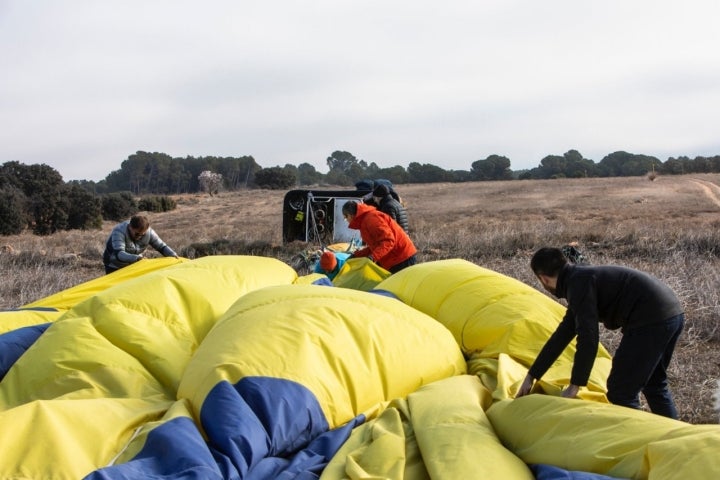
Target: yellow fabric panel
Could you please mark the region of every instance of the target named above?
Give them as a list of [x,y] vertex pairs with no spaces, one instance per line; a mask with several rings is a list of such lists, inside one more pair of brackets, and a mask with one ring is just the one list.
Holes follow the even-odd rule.
[[453,480],[467,478],[510,479],[535,479],[526,464],[504,447],[495,433],[481,406],[488,403],[490,392],[483,387],[476,376],[462,375],[441,380],[425,386],[408,396],[413,429],[428,472],[434,480]]
[[[467,361],[468,373],[479,377],[483,385],[493,393],[493,401],[515,398],[517,391],[527,373],[527,368],[508,355],[500,353],[496,358],[487,358],[478,353],[473,353]],[[566,364],[559,368],[555,367],[548,372],[541,381],[535,383],[532,392],[560,395],[563,388],[569,384],[569,369]],[[591,382],[587,387],[581,387],[577,398],[608,403],[605,393],[604,383],[601,388]],[[486,404],[485,409],[490,407]]]
[[296,279],[294,283],[297,284],[303,284],[308,285],[319,280],[324,279],[328,280],[328,278],[325,274],[319,273],[312,273],[307,275],[301,276]]
[[326,249],[335,252],[346,252],[350,253],[351,248],[352,244],[348,242],[342,242],[338,243],[332,244],[326,246]]
[[12,367],[0,383],[0,410],[7,410],[35,400],[68,399],[83,399],[103,397],[132,398],[154,398],[160,400],[174,399],[174,391],[168,391],[154,378],[150,375],[140,360],[120,349],[96,330],[89,318],[79,318],[59,321],[50,326]]
[[24,310],[10,310],[8,311],[0,311],[0,334],[6,333],[16,329],[28,326],[38,325],[54,321],[66,312],[64,311],[46,311]]
[[511,357],[505,354],[499,354],[497,358],[486,358],[474,352],[467,361],[468,374],[477,376],[480,381],[485,388],[492,392],[492,399],[482,405],[483,410],[487,410],[494,401],[514,398],[521,383],[527,373],[527,368],[517,362]]
[[[707,478],[707,472],[718,472],[720,465],[717,453],[720,449],[720,425],[704,426],[692,425],[642,411],[614,405],[545,395],[533,394],[522,398],[495,403],[486,413],[501,441],[526,463],[546,463],[566,469],[597,473],[623,478],[655,478],[670,479]],[[662,475],[653,474],[656,467]],[[681,457],[682,462],[672,463]]]
[[30,402],[9,410],[0,411],[0,452],[2,452],[0,464],[0,478],[53,479],[80,479],[95,470],[106,465],[132,436],[135,430],[144,423],[159,418],[170,404],[153,402],[137,399],[108,398],[104,399],[66,399]]
[[430,480],[412,428],[407,401],[403,399],[395,399],[379,416],[355,428],[350,437],[327,465],[320,476],[320,480],[338,480],[342,479],[361,480],[391,479],[422,480]]
[[720,425],[703,425],[696,428],[688,428],[686,432],[670,432],[667,439],[659,439],[649,444],[647,450],[647,458],[650,464],[649,480],[680,480],[710,478],[716,478],[720,476]]
[[66,310],[86,299],[110,287],[151,272],[177,265],[189,261],[185,258],[162,257],[153,259],[145,259],[118,270],[108,275],[104,275],[49,296],[26,305],[23,307],[50,307],[62,310]]
[[381,281],[387,278],[392,274],[367,258],[362,257],[360,258],[348,258],[343,266],[335,277],[332,282],[334,286],[338,287],[364,291],[369,291],[376,287]]
[[175,392],[186,364],[215,322],[237,298],[250,291],[270,285],[291,284],[298,276],[291,267],[276,259],[251,256],[212,256],[205,257],[164,270],[147,274],[103,291],[68,312],[63,319],[81,315],[92,318],[95,328],[115,345],[133,356],[170,391]]
[[390,291],[407,304],[435,318],[448,327],[464,350],[482,350],[502,336],[508,327],[521,320],[532,319],[545,320],[547,330],[550,334],[566,309],[561,305],[540,292],[517,280],[460,259],[453,259],[418,264],[403,270],[383,281],[377,288]]
[[405,396],[426,383],[465,372],[465,361],[450,333],[436,321],[392,298],[353,290],[311,285],[292,285],[267,288],[252,292],[239,299],[218,322],[205,340],[188,366],[179,389],[179,396],[192,399],[194,410],[199,411],[205,396],[222,379],[234,384],[244,376],[263,376],[288,379],[304,385],[315,395],[331,428],[342,425],[362,412],[372,416],[385,401]]
[[[540,291],[517,280],[459,259],[452,259],[414,265],[391,276],[375,288],[390,291],[407,304],[435,318],[449,328],[463,350],[479,357],[496,359],[503,354],[510,356],[513,360],[528,368],[559,323],[567,309]],[[589,396],[603,400],[606,390],[606,380],[611,367],[611,357],[601,344],[590,376],[587,391],[599,393]],[[574,340],[543,378],[550,391],[568,384],[575,352]],[[526,373],[512,368],[511,375],[521,375],[516,378],[506,378],[502,386],[503,391],[494,393],[495,398],[507,398],[513,395]]]
[[[90,471],[103,467],[125,448],[137,427],[148,421],[157,421],[175,401],[180,377],[197,346],[216,321],[235,300],[249,291],[269,285],[290,284],[298,277],[292,268],[278,260],[260,257],[218,256],[208,257],[143,275],[103,290],[73,308],[51,325],[11,368],[0,384],[0,449],[3,457],[1,478],[14,478],[27,474],[27,478],[81,478]],[[47,446],[29,455],[25,450],[36,445]],[[141,447],[137,439],[132,445],[135,452]],[[55,476],[43,474],[52,467]],[[11,443],[17,444],[12,449],[3,447]]]
[[193,418],[189,406],[189,402],[185,399],[180,399],[171,405],[160,419],[143,423],[134,433],[127,444],[123,448],[119,449],[119,454],[113,459],[112,464],[123,464],[133,459],[142,449],[146,444],[148,435],[156,428],[173,419],[181,417]]
[[0,334],[22,327],[52,322],[72,307],[90,297],[108,288],[135,277],[187,261],[187,259],[176,259],[172,257],[164,257],[156,259],[146,259],[107,275],[102,276],[22,306],[23,309],[40,308],[52,308],[58,310],[54,312],[48,311],[16,310],[0,312]]

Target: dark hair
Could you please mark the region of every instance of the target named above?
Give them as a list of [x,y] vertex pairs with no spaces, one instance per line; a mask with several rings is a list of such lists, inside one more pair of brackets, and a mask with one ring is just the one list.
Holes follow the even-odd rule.
[[567,259],[563,254],[561,249],[549,247],[544,247],[535,252],[530,263],[531,268],[535,275],[546,275],[551,277],[555,277],[567,263]]
[[131,217],[129,225],[134,229],[142,231],[146,231],[149,227],[150,223],[148,219],[145,215],[136,215]]
[[383,198],[391,193],[389,189],[386,185],[382,184],[379,184],[373,191],[372,195],[375,197],[379,197]]
[[357,214],[357,207],[358,203],[355,201],[347,201],[347,202],[343,204],[342,210],[342,214],[345,215],[353,215],[353,216]]

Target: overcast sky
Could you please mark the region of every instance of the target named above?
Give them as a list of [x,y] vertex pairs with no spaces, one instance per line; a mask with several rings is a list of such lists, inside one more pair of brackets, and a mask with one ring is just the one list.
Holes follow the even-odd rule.
[[162,152],[173,156],[253,156],[262,167],[309,163],[326,174],[328,157],[335,150],[349,151],[359,159],[385,167],[420,162],[466,171],[474,161],[496,154],[510,158],[512,170],[536,167],[545,155],[561,155],[572,148],[598,163],[605,155],[619,150],[655,156],[663,162],[674,156],[720,155],[720,0],[495,1],[357,0],[218,0],[198,1],[0,0],[0,162],[44,163],[58,170],[65,179],[101,180],[136,151]]

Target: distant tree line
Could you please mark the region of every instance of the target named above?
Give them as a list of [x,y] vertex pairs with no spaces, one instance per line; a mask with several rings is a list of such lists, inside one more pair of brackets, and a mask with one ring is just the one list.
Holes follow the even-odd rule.
[[63,230],[79,229],[84,230],[101,228],[103,220],[122,220],[140,211],[165,211],[174,209],[177,203],[168,196],[146,195],[138,198],[128,191],[96,195],[77,182],[65,182],[57,171],[46,165],[25,165],[15,161],[0,164],[0,235],[13,235],[29,230],[38,235],[47,235]]
[[700,173],[720,173],[720,155],[709,157],[670,157],[664,163],[655,157],[619,151],[608,154],[598,162],[585,158],[576,150],[570,150],[562,155],[548,155],[533,169],[512,171],[510,158],[495,154],[471,163],[469,170],[446,170],[433,164],[412,162],[406,168],[398,165],[383,168],[355,157],[351,152],[337,150],[326,159],[328,173],[320,173],[309,163],[264,168],[258,165],[252,156],[232,157],[197,157],[173,158],[163,153],[136,152],[121,163],[120,169],[112,172],[102,181],[75,180],[65,183],[59,173],[47,165],[24,165],[14,160],[0,166],[0,235],[15,234],[27,229],[43,236],[59,230],[100,228],[103,220],[121,220],[140,210],[163,211],[175,208],[174,201],[168,196],[173,194],[205,192],[211,195],[223,190],[230,191],[249,188],[286,189],[315,185],[352,186],[360,180],[384,178],[396,184],[594,177],[606,177]]
[[[585,158],[576,150],[570,150],[562,155],[549,155],[543,158],[536,168],[512,171],[510,158],[496,154],[471,162],[469,170],[447,170],[433,164],[412,162],[406,167],[398,165],[385,167],[359,159],[348,151],[334,151],[326,160],[328,172],[322,173],[309,163],[262,168],[252,156],[232,157],[197,157],[173,158],[166,154],[138,151],[122,162],[120,169],[112,172],[103,180],[97,182],[82,180],[74,183],[95,194],[128,191],[135,195],[152,194],[165,195],[187,193],[227,191],[249,188],[283,189],[312,185],[330,185],[351,186],[360,180],[371,178],[385,178],[397,184],[418,183],[483,181],[519,179],[540,179],[594,177],[638,176],[650,173],[670,175],[685,173],[720,173],[720,156],[690,158],[686,157],[670,158],[663,162],[655,157],[621,151],[610,153],[598,162]],[[208,174],[217,179],[212,191],[208,190]]]

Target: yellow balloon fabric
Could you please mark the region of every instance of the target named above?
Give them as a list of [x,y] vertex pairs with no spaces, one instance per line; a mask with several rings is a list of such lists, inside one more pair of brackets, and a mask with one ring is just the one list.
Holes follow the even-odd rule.
[[369,291],[376,287],[380,282],[390,276],[389,272],[367,258],[362,257],[360,258],[348,258],[341,269],[332,281],[333,285],[337,287],[365,291]]
[[498,436],[506,446],[527,463],[551,464],[565,469],[597,473],[620,478],[694,479],[714,478],[720,469],[720,425],[691,425],[642,411],[609,404],[533,394],[512,401],[508,400],[496,403],[486,412]]
[[[3,346],[19,338],[27,344],[16,355],[0,349],[0,478],[108,479],[113,478],[296,478],[309,471],[325,480],[394,478],[410,480],[476,478],[533,479],[530,464],[545,464],[564,469],[626,478],[673,479],[714,478],[720,470],[720,425],[693,425],[606,403],[604,392],[611,357],[601,347],[587,388],[580,391],[582,400],[559,398],[560,388],[568,384],[575,347],[571,343],[535,390],[551,394],[513,398],[528,367],[566,310],[542,292],[513,279],[459,259],[418,264],[391,275],[365,259],[352,259],[339,288],[311,284],[323,276],[298,277],[294,270],[277,259],[246,256],[216,256],[192,260],[159,259],[143,262],[27,305],[32,309],[0,313]],[[52,322],[48,327],[16,328]]]
[[170,257],[143,260],[119,270],[109,275],[105,275],[27,304],[20,307],[16,310],[0,311],[0,334],[26,326],[37,325],[54,321],[71,308],[88,298],[108,288],[147,273],[177,265],[188,260],[183,258],[177,259]]
[[177,389],[186,365],[205,336],[220,316],[240,297],[252,290],[279,284],[290,284],[298,277],[293,269],[278,260],[260,257],[217,256],[204,258],[145,274],[103,290],[79,304],[53,323],[8,371],[0,384],[0,447],[3,453],[0,465],[0,478],[80,478],[92,471],[107,465],[144,423],[159,420],[176,401]]
[[311,285],[272,286],[252,292],[239,299],[217,323],[189,363],[178,392],[179,396],[189,398],[195,409],[200,412],[206,395],[222,380],[234,384],[244,377],[266,377],[287,379],[303,385],[313,393],[325,415],[330,428],[342,425],[361,413],[372,417],[392,399],[403,397],[425,384],[465,372],[465,361],[450,333],[436,321],[394,299],[353,290]]
[[[460,259],[451,259],[414,265],[391,276],[377,285],[376,289],[389,291],[407,304],[433,317],[448,328],[464,351],[474,359],[492,359],[484,364],[475,363],[469,373],[482,374],[484,368],[493,370],[493,376],[502,377],[502,382],[494,382],[492,389],[503,388],[493,393],[496,399],[513,398],[521,381],[542,347],[564,315],[566,308],[539,291],[517,280]],[[547,391],[554,392],[568,384],[575,352],[575,344],[573,341],[543,378],[543,384],[548,386]],[[611,366],[611,356],[600,346],[587,388],[590,393],[583,394],[602,399],[606,390],[605,382]],[[497,359],[504,354],[526,369],[522,370],[513,366],[507,374],[496,369]]]

